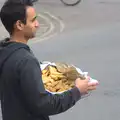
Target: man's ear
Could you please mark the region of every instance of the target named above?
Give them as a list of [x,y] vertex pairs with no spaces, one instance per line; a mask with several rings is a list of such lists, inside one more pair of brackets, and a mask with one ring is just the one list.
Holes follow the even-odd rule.
[[22,22],[19,20],[18,20],[15,25],[15,27],[19,30],[23,30],[24,29],[24,25],[23,22]]

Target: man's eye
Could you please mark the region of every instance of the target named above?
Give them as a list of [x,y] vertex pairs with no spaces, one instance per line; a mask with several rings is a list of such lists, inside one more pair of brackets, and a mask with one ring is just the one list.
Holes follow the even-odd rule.
[[37,18],[37,16],[35,16],[32,21],[33,23]]

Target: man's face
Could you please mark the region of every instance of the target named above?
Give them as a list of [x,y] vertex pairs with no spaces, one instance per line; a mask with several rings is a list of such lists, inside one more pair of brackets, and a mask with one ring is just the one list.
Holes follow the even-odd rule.
[[27,7],[26,12],[26,24],[24,26],[23,32],[25,37],[29,39],[30,38],[34,38],[37,30],[39,26],[39,23],[36,18],[37,18],[37,16],[34,8],[32,7]]

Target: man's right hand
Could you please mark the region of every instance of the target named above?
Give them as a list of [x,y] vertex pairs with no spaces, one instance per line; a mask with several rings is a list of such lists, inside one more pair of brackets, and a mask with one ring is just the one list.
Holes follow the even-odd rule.
[[95,90],[96,88],[96,84],[93,84],[89,83],[89,78],[84,80],[82,80],[79,78],[78,77],[75,81],[75,85],[80,91],[81,95],[83,95],[88,93],[88,91]]

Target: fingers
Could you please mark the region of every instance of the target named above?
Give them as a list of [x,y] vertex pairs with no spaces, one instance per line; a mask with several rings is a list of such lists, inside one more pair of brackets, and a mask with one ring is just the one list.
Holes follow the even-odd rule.
[[[76,86],[78,82],[79,83],[77,87],[81,89],[79,90],[82,90],[84,94],[88,94],[90,92],[88,91],[96,90],[97,84],[97,82],[93,82],[92,80],[92,82],[88,79],[90,78],[88,78],[84,80],[80,80],[82,79],[78,78],[76,84]],[[80,81],[81,81],[81,82],[80,83]]]
[[88,86],[91,86],[98,85],[98,82],[90,82],[89,81]]
[[96,90],[96,85],[93,85],[88,87],[88,91],[95,90]]
[[88,85],[88,91],[96,90],[97,83],[95,83],[89,82]]

